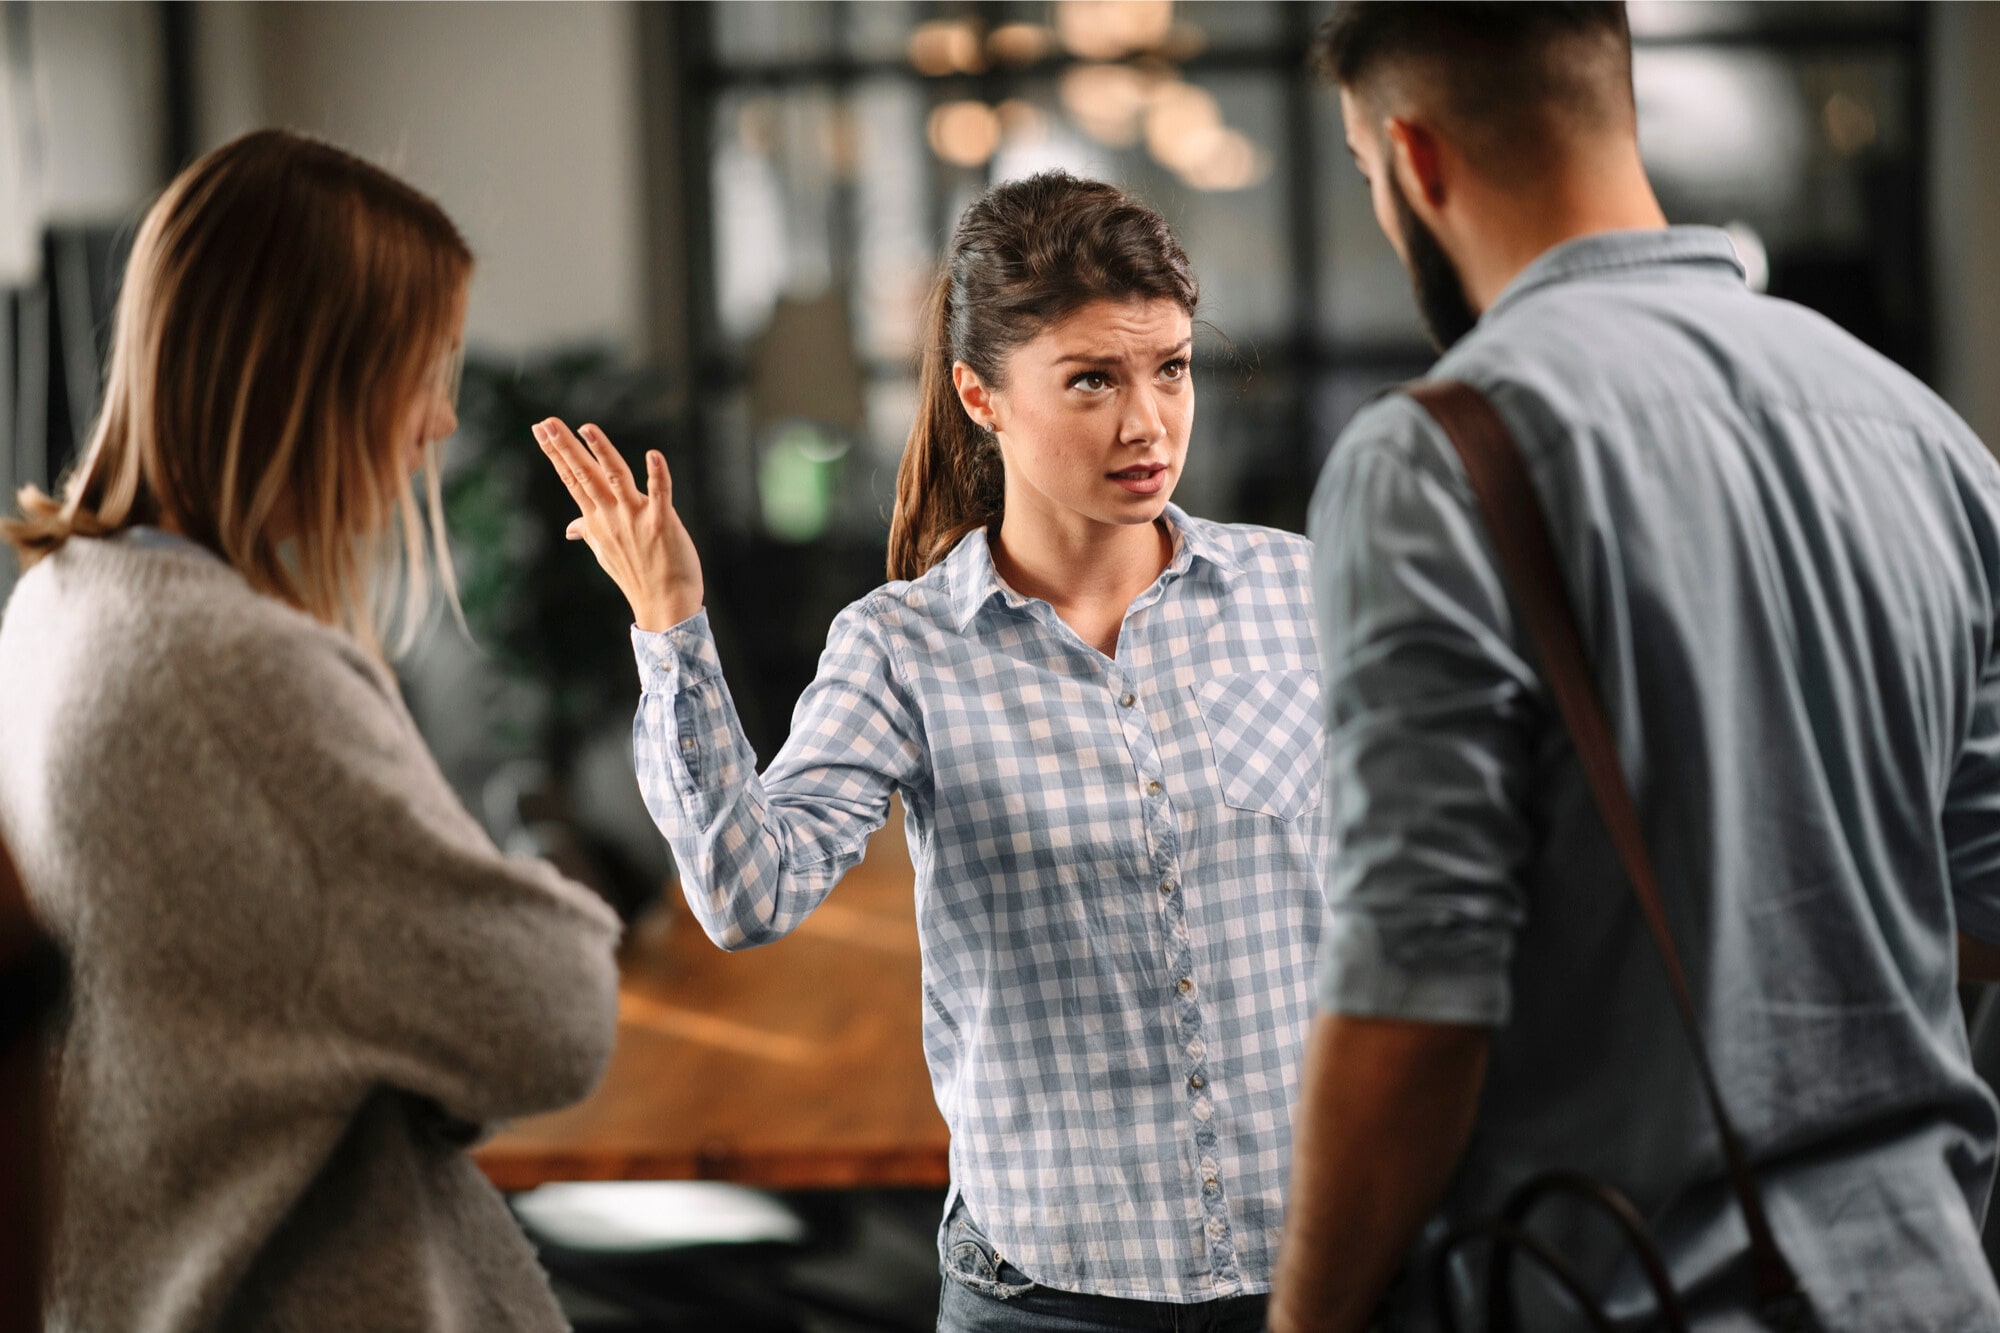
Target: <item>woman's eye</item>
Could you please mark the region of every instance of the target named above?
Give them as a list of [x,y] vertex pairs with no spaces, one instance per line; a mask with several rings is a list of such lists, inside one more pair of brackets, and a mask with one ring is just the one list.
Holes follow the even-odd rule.
[[1190,372],[1189,361],[1185,358],[1177,358],[1164,364],[1160,372],[1163,377],[1170,380],[1179,380],[1185,378]]
[[1069,381],[1069,387],[1097,391],[1109,387],[1109,377],[1103,373],[1093,371],[1080,373]]

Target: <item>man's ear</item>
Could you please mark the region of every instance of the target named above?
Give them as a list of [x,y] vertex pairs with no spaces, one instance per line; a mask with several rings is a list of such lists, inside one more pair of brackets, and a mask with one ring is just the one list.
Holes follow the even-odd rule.
[[968,417],[978,426],[989,431],[998,429],[993,393],[967,363],[959,361],[952,364],[952,376],[959,399]]
[[1442,147],[1434,131],[1423,122],[1394,116],[1388,120],[1385,128],[1391,169],[1410,202],[1420,213],[1437,209],[1443,205],[1446,195]]

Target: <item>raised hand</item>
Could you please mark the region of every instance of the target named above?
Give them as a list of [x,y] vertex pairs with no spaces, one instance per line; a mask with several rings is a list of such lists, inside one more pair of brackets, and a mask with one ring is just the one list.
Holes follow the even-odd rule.
[[663,456],[656,450],[646,453],[647,487],[642,493],[625,461],[608,438],[594,424],[581,427],[582,441],[560,419],[550,418],[534,427],[535,436],[582,513],[565,531],[570,540],[584,540],[630,604],[638,629],[662,631],[695,615],[703,604],[703,580],[697,552],[672,504],[671,481]]

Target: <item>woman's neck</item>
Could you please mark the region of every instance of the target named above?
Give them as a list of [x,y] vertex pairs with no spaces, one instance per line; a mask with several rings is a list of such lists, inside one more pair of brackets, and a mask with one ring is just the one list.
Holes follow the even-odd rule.
[[1092,523],[1071,526],[1030,522],[1011,507],[990,547],[996,570],[1008,586],[1022,595],[1046,601],[1081,638],[1108,656],[1114,656],[1120,629],[1131,602],[1155,582],[1172,558],[1174,538],[1169,523],[1162,517],[1149,524],[1115,525]]

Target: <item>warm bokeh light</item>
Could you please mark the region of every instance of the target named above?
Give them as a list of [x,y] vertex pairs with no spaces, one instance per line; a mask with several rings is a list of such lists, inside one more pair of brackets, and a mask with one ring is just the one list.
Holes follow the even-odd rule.
[[1209,139],[1222,127],[1222,118],[1214,97],[1205,90],[1179,81],[1171,81],[1155,89],[1146,112],[1145,133],[1147,147],[1157,161],[1177,171],[1184,171],[1200,162],[1212,148]]
[[1268,158],[1255,143],[1238,130],[1216,127],[1199,137],[1200,157],[1179,171],[1180,178],[1192,188],[1204,191],[1233,191],[1250,187],[1265,178],[1269,170]]
[[1054,40],[1050,30],[1043,25],[1031,23],[1010,23],[995,29],[987,38],[987,50],[994,60],[1011,65],[1028,65],[1045,58],[1053,50]]
[[947,19],[922,23],[912,31],[908,41],[907,52],[911,65],[922,74],[935,77],[957,73],[980,73],[986,68],[979,28],[971,19]]
[[1045,142],[1051,137],[1052,130],[1049,114],[1036,104],[1016,98],[1001,103],[997,110],[1004,140],[1010,143],[1033,144]]
[[851,181],[858,171],[862,154],[861,135],[851,110],[843,105],[819,122],[818,129],[822,154],[838,178]]
[[1093,64],[1073,66],[1063,74],[1058,92],[1065,109],[1084,131],[1108,147],[1131,147],[1139,138],[1141,117],[1151,93],[1151,80],[1139,70],[1123,64]]
[[988,161],[1000,143],[1001,119],[992,108],[979,101],[967,100],[942,104],[931,113],[928,126],[928,138],[933,151],[944,161],[963,167],[977,167]]
[[1829,144],[1842,156],[1854,156],[1875,143],[1879,133],[1877,119],[1873,111],[1865,101],[1843,90],[1830,96],[1823,107],[1822,116]]
[[1109,60],[1159,47],[1173,28],[1173,6],[1170,0],[1060,0],[1056,7],[1056,30],[1065,48],[1075,56],[1090,60]]
[[776,150],[778,136],[777,107],[769,97],[752,97],[743,103],[737,118],[737,140],[743,151],[768,158]]

